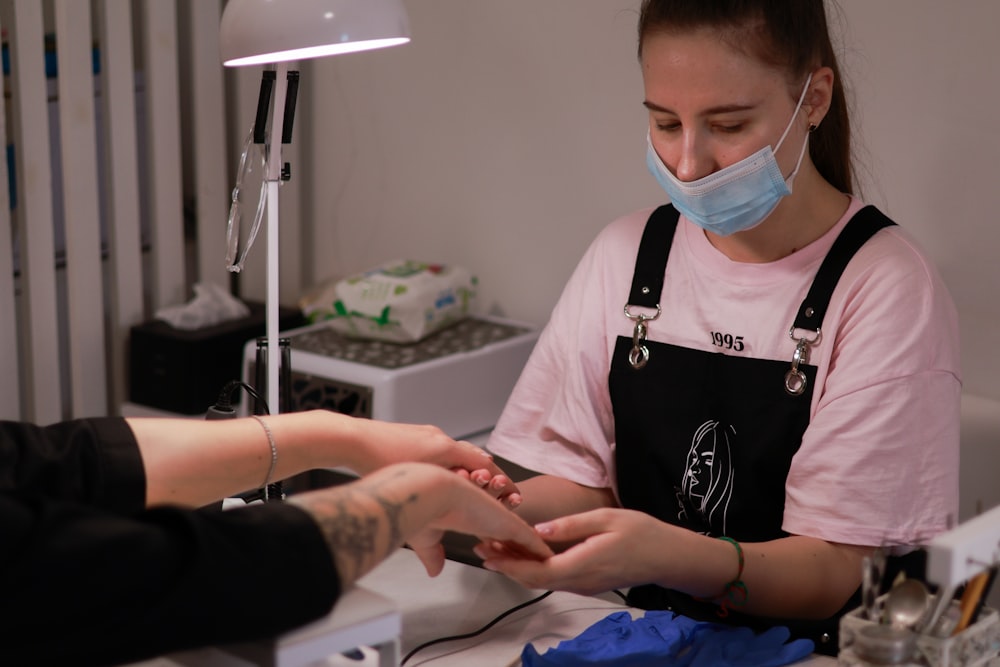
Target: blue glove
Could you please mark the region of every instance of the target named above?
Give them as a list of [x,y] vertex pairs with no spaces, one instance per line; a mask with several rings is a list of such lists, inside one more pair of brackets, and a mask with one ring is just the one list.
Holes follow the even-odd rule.
[[811,654],[815,644],[809,639],[798,639],[788,642],[790,631],[785,626],[775,626],[757,635],[747,627],[716,626],[698,633],[683,661],[677,667],[778,667],[792,663]]
[[663,661],[671,658],[689,644],[696,628],[701,624],[686,617],[678,616],[666,611],[649,611],[644,616],[633,621],[628,611],[613,613],[589,627],[576,637],[559,643],[557,647],[551,649],[540,655],[531,644],[527,644],[522,652],[521,658],[523,667],[624,667]]
[[666,611],[648,611],[643,617],[633,620],[627,611],[614,613],[592,625],[575,638],[561,642],[557,646],[540,655],[530,643],[526,645],[521,656],[523,667],[630,667],[653,664],[675,667],[779,667],[796,661],[812,653],[815,645],[809,640],[796,640],[786,643],[791,634],[786,627],[774,627],[759,635],[744,627],[733,627],[698,621]]

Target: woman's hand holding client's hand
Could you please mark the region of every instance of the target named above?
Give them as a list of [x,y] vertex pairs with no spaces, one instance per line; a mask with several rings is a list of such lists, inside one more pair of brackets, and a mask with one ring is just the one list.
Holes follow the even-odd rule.
[[662,545],[670,543],[653,536],[670,528],[646,514],[622,509],[602,508],[544,522],[534,526],[538,536],[551,545],[570,546],[545,560],[524,557],[490,541],[481,543],[474,548],[486,568],[506,575],[527,587],[562,590],[590,596],[614,589],[657,580],[663,573],[664,559],[670,557]]

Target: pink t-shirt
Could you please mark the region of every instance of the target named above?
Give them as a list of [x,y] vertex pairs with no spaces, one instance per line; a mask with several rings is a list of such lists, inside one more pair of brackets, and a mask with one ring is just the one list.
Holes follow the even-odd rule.
[[[818,368],[808,427],[788,473],[783,530],[841,543],[868,545],[912,545],[925,543],[957,517],[960,388],[959,341],[955,307],[934,266],[904,229],[897,226],[880,231],[855,254],[837,285],[823,323],[821,340],[811,348],[809,362]],[[614,422],[608,388],[608,373],[617,336],[632,337],[633,323],[624,316],[639,242],[651,208],[617,219],[599,234],[571,276],[489,440],[487,449],[522,466],[589,486],[616,488]],[[787,257],[771,263],[735,263],[712,246],[700,229],[681,216],[666,271],[659,319],[648,323],[648,339],[695,349],[790,362],[796,345],[788,331],[823,258],[850,217],[864,205],[854,198],[843,218],[824,236]]]

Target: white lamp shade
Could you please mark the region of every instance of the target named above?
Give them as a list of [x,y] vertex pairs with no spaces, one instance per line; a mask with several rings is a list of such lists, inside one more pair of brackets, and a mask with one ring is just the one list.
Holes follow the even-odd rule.
[[232,67],[299,60],[403,44],[410,40],[408,19],[401,0],[228,0],[221,19],[220,48],[223,65]]

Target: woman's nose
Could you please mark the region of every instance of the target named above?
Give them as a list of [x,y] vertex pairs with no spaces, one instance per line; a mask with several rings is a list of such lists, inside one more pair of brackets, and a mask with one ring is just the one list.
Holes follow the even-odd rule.
[[676,157],[675,172],[677,179],[683,182],[691,182],[709,175],[716,170],[714,161],[694,135],[687,135],[683,138]]

